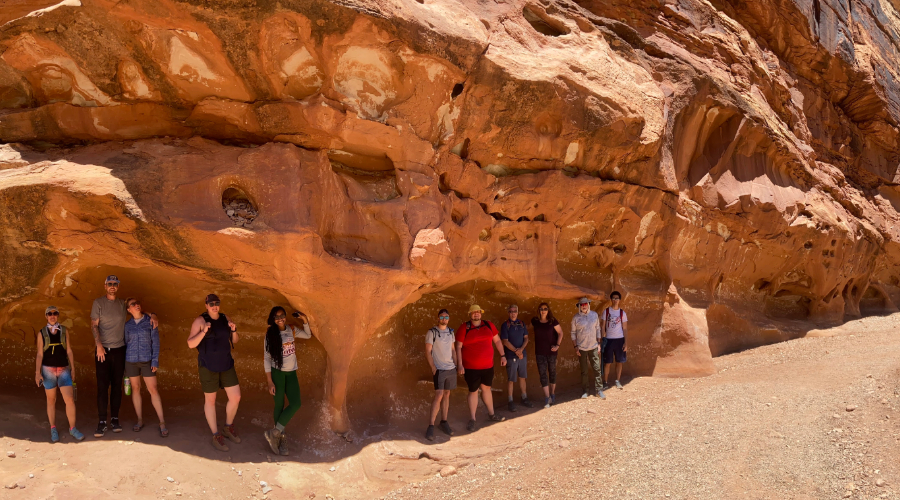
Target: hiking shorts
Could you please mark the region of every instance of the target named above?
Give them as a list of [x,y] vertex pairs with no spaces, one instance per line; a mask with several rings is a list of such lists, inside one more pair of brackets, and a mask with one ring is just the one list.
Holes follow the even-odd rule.
[[141,376],[145,378],[152,377],[156,377],[156,373],[152,371],[151,362],[126,362],[125,369],[125,376],[130,378],[133,377],[137,377]]
[[523,356],[520,360],[516,355],[511,357],[507,357],[507,362],[506,369],[509,382],[516,382],[519,378],[526,379],[527,377],[527,356]]
[[477,392],[480,386],[483,385],[491,387],[494,376],[494,368],[492,367],[487,369],[465,369],[464,378],[467,384],[470,393]]
[[223,372],[214,372],[209,370],[202,366],[199,366],[199,376],[202,388],[204,393],[214,393],[221,389],[239,385],[238,378],[234,366]]
[[451,369],[449,370],[437,370],[433,376],[435,390],[452,390],[457,388],[457,369]]
[[623,350],[625,345],[625,338],[620,338],[618,339],[607,339],[607,344],[603,352],[603,363],[608,364],[615,362],[622,363],[626,363],[626,352]]
[[57,387],[71,387],[73,383],[71,376],[71,371],[70,367],[57,367],[41,366],[41,372],[43,380],[43,385],[46,390],[54,389]]

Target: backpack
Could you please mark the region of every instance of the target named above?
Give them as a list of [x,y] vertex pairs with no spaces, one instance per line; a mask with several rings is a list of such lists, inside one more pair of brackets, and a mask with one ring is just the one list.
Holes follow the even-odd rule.
[[50,343],[50,333],[48,327],[46,326],[40,330],[43,340],[43,351],[45,352],[52,347],[51,354],[55,353],[55,347],[58,346],[62,347],[65,351],[67,349],[66,332],[66,327],[62,325],[59,325],[60,339],[60,343]]
[[[465,340],[467,336],[469,330],[473,328],[473,326],[471,322],[471,320],[465,322],[466,329],[463,342],[465,342]],[[490,321],[484,320],[481,322],[486,326],[490,327],[493,326],[493,329],[496,330],[496,326],[493,325]],[[477,327],[480,328],[482,327]]]

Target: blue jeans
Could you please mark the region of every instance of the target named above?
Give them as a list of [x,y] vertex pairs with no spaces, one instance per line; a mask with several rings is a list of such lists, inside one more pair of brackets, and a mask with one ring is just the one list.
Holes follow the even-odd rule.
[[72,386],[71,370],[70,367],[54,367],[42,366],[41,371],[44,388],[48,390],[58,387],[68,387]]

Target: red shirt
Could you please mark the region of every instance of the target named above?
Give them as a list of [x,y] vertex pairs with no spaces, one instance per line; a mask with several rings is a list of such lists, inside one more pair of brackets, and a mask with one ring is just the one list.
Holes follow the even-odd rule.
[[498,334],[498,330],[491,322],[483,320],[480,326],[467,330],[467,326],[470,322],[463,323],[456,331],[456,342],[462,342],[462,358],[463,368],[479,370],[492,368],[494,363],[493,348],[493,337]]

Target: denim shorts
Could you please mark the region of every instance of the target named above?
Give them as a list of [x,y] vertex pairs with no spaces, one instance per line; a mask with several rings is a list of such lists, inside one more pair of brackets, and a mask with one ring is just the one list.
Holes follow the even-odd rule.
[[71,371],[70,367],[56,367],[42,366],[41,370],[44,388],[48,390],[58,387],[71,387],[73,382],[72,383]]

